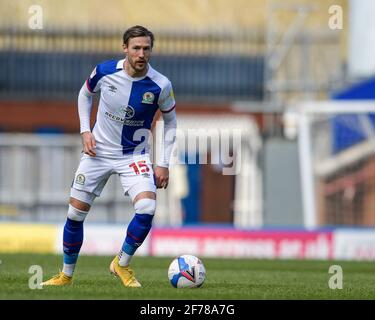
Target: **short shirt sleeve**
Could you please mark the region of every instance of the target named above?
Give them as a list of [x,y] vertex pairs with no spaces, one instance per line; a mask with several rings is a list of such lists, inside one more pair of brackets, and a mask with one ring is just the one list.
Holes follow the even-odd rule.
[[86,81],[86,83],[87,87],[90,92],[95,93],[100,90],[101,81],[100,80],[102,76],[101,77],[100,69],[100,65],[97,65],[94,69],[89,77]]
[[101,89],[101,86],[104,80],[102,80],[104,76],[112,74],[117,72],[122,69],[122,67],[117,68],[118,60],[108,60],[97,65],[93,71],[92,72],[90,76],[86,81],[87,87],[90,92],[95,93]]
[[175,99],[171,82],[169,80],[168,83],[163,89],[161,92],[159,99],[159,107],[161,111],[162,112],[166,113],[173,110],[175,106]]

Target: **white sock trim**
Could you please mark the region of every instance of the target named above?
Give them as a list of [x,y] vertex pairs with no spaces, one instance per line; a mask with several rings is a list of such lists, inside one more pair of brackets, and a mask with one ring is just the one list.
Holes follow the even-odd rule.
[[129,265],[131,260],[133,256],[134,255],[129,255],[123,251],[120,251],[119,256],[118,254],[119,261],[119,265],[125,267]]
[[77,221],[84,221],[88,213],[87,211],[84,211],[77,209],[71,205],[69,203],[69,207],[67,217],[72,220]]
[[64,270],[62,270],[64,274],[70,277],[74,276],[73,275],[76,264],[65,264],[64,262],[63,269]]
[[149,214],[153,215],[155,213],[156,207],[156,200],[147,198],[143,198],[143,199],[138,200],[134,205],[135,212],[141,214]]

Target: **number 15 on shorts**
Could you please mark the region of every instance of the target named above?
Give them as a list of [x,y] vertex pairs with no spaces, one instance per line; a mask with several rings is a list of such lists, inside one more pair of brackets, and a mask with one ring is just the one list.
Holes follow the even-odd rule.
[[150,170],[145,160],[141,160],[130,164],[129,167],[131,167],[137,175],[141,173],[146,173],[150,171]]

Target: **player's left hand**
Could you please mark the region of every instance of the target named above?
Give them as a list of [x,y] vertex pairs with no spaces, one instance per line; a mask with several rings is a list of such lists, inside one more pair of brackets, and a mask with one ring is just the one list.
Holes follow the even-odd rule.
[[169,170],[168,168],[156,166],[154,170],[155,180],[157,188],[162,188],[166,189],[168,185],[169,179]]

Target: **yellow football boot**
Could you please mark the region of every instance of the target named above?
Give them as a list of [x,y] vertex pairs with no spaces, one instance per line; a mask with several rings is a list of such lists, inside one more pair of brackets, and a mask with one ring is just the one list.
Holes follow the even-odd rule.
[[127,267],[123,267],[118,264],[119,260],[117,255],[113,260],[110,265],[110,272],[116,276],[120,277],[125,287],[141,287],[141,285],[135,277],[134,275],[134,271],[128,266]]
[[41,283],[42,286],[61,286],[70,285],[72,282],[72,277],[70,277],[66,275],[62,272],[60,272],[60,273],[54,276],[50,279],[46,281]]

